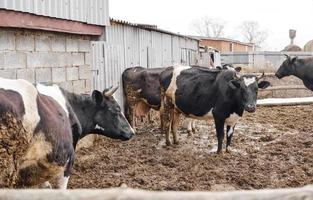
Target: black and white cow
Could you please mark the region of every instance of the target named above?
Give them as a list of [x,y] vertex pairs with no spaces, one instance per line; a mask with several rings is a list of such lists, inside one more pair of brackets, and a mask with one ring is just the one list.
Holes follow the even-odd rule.
[[233,70],[239,72],[240,72],[242,68],[240,67],[235,67],[231,64],[224,64],[221,66],[217,66],[216,68],[220,70]]
[[295,57],[291,58],[290,56],[286,55],[284,56],[288,57],[286,59],[281,65],[275,74],[279,79],[280,79],[287,76],[293,75],[297,77],[302,80],[304,85],[309,89],[313,91],[313,57],[306,58],[302,59]]
[[79,139],[89,134],[98,134],[122,140],[129,140],[135,133],[122,113],[120,108],[112,95],[116,89],[108,89],[102,92],[94,90],[91,96],[74,94],[62,89],[55,85],[51,86],[46,86],[39,84],[36,86],[24,80],[12,80],[0,78],[0,117],[4,117],[6,113],[10,113],[21,123],[27,134],[28,143],[25,154],[19,163],[17,187],[28,187],[40,185],[55,178],[59,177],[58,188],[66,189],[71,172],[74,160],[74,149]]
[[227,148],[230,144],[234,129],[238,118],[242,116],[244,111],[253,112],[256,110],[256,104],[258,88],[265,88],[269,86],[269,82],[265,81],[258,83],[261,77],[257,77],[254,75],[244,75],[238,78],[238,74],[233,70],[208,70],[208,68],[184,66],[176,66],[168,68],[162,72],[160,77],[161,91],[161,119],[164,124],[163,132],[166,134],[166,144],[170,146],[170,131],[173,133],[174,144],[178,144],[178,140],[176,132],[180,114],[184,114],[187,117],[204,120],[214,119],[218,141],[218,148],[217,152],[220,153],[222,149],[222,144],[224,137],[224,126],[226,123],[227,129]]

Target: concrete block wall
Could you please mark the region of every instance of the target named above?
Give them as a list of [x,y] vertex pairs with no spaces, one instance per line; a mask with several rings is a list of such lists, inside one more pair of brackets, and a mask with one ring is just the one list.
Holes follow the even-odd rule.
[[14,79],[25,79],[33,83],[39,83],[50,84],[55,83],[70,91],[78,93],[90,93],[91,87],[91,69],[90,54],[91,48],[89,36],[84,36],[69,34],[63,34],[50,32],[30,30],[0,28],[0,77]]

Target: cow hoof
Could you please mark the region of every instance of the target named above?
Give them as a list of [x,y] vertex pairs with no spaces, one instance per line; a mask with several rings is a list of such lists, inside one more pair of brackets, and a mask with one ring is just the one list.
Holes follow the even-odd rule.
[[217,153],[219,155],[223,154],[221,150],[218,150]]
[[171,146],[171,141],[166,141],[166,146]]
[[174,141],[175,146],[176,145],[179,145],[179,142],[178,141]]
[[52,186],[49,181],[44,182],[43,184],[41,184],[39,188],[44,189],[52,189]]

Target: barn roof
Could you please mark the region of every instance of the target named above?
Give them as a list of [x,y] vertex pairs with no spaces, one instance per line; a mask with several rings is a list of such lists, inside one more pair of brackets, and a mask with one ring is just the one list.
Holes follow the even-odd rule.
[[142,29],[148,30],[150,31],[154,31],[167,34],[173,35],[189,39],[194,40],[200,41],[200,39],[189,36],[184,35],[177,33],[176,33],[162,29],[158,28],[157,25],[150,24],[132,23],[127,21],[121,20],[110,18],[111,25],[117,24],[121,24],[136,27]]
[[220,41],[224,41],[231,42],[244,45],[253,47],[255,45],[251,43],[247,43],[232,39],[226,38],[209,37],[203,36],[189,36],[195,38],[196,38],[200,40],[207,40]]

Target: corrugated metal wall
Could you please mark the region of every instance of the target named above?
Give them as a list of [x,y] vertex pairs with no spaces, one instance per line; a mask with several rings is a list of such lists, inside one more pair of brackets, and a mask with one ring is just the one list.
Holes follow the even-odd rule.
[[[97,42],[92,42],[93,64],[92,62],[93,74],[93,88],[100,90],[121,83],[121,73],[127,68],[136,66],[140,66],[149,68],[158,67],[165,67],[174,64],[196,64],[196,55],[198,52],[198,41],[175,35],[172,35],[155,31],[150,31],[131,26],[115,24],[106,28],[106,42],[101,41]],[[122,87],[120,87],[115,96],[121,107],[123,108],[123,100]]]
[[196,64],[196,54],[198,51],[198,41],[187,38],[155,31],[151,31],[132,26],[119,24],[115,24],[111,26],[106,28],[106,41],[110,44],[117,45],[115,44],[124,45],[124,58],[126,67],[142,66],[145,67],[154,67],[167,66],[173,64]]
[[93,24],[106,26],[110,24],[109,21],[109,15],[108,0],[0,0],[0,8],[17,11],[25,12],[34,14],[39,15],[71,20],[76,21],[84,22],[89,24]]

